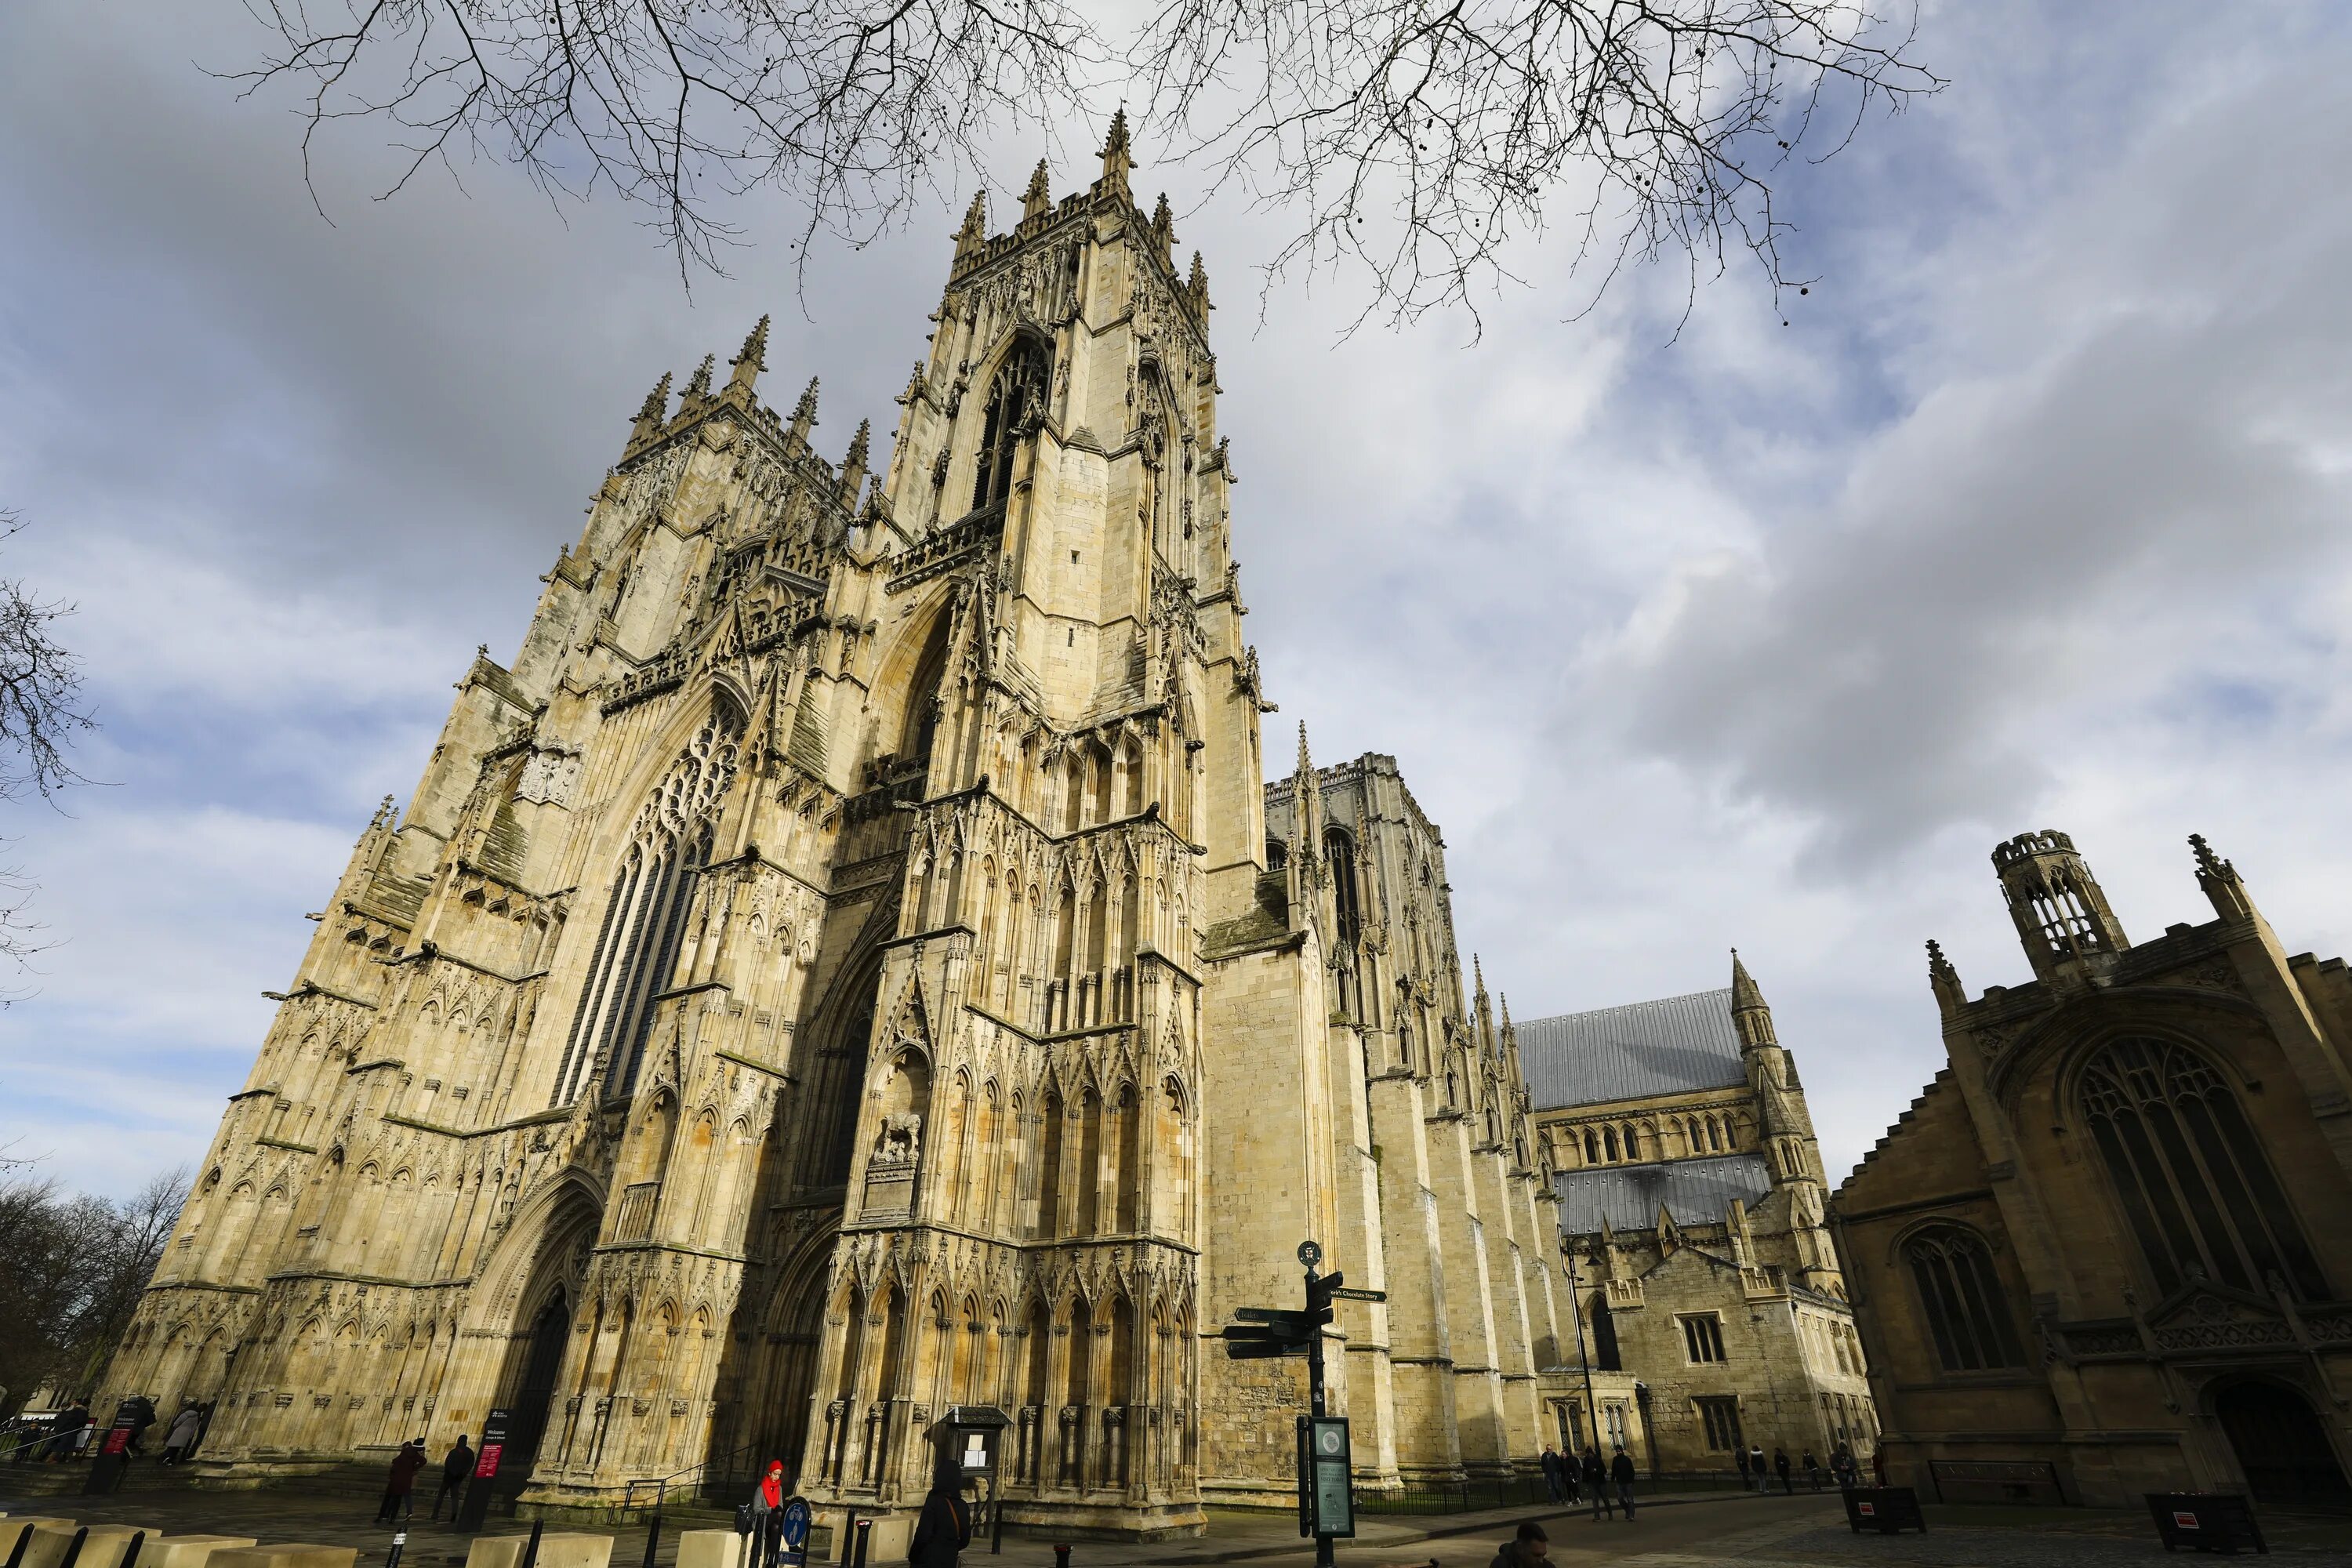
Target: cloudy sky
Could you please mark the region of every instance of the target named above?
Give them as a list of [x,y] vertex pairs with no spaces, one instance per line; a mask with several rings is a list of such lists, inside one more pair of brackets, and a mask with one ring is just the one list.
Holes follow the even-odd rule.
[[[2182,838],[2200,830],[2236,860],[2291,951],[2352,947],[2352,849],[2330,828],[2352,746],[2352,561],[2341,522],[2352,493],[2352,184],[2332,138],[2352,60],[2340,8],[1978,1],[1925,12],[1918,53],[1954,85],[1794,184],[1795,265],[1822,279],[1788,321],[1744,272],[1706,289],[1678,338],[1679,276],[1637,276],[1581,321],[1561,247],[1518,253],[1526,287],[1481,300],[1483,336],[1458,317],[1339,339],[1358,300],[1345,278],[1254,297],[1270,226],[1140,153],[1139,189],[1168,182],[1211,268],[1249,623],[1285,723],[1305,719],[1319,761],[1390,752],[1447,833],[1460,935],[1523,1018],[1722,985],[1738,944],[1804,1068],[1833,1178],[1861,1156],[1941,1059],[1920,944],[1939,936],[1972,990],[2026,973],[1985,858],[1997,839],[2045,825],[2074,833],[2132,933],[2206,918]],[[740,216],[776,243],[686,295],[668,255],[621,209],[550,207],[495,168],[371,202],[359,153],[324,166],[325,223],[304,193],[285,103],[239,100],[198,68],[240,64],[257,44],[235,0],[91,7],[79,0],[17,0],[0,9],[0,501],[30,520],[0,567],[80,606],[68,628],[104,726],[79,761],[104,786],[0,810],[57,943],[0,1019],[0,1130],[71,1184],[118,1193],[201,1151],[356,835],[380,795],[408,792],[476,644],[504,659],[648,384],[777,312],[771,389],[823,375],[824,445],[890,412],[944,277],[953,211],[856,255],[821,254],[796,300],[784,209],[752,203]],[[1017,189],[1038,149],[1005,147],[996,175]]]

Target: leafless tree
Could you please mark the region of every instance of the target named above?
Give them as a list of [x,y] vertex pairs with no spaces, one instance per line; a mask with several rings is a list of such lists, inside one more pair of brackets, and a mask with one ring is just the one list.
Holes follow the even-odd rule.
[[1058,0],[247,0],[272,37],[266,58],[236,76],[251,90],[292,83],[301,95],[305,169],[320,131],[345,119],[383,122],[403,154],[394,189],[429,163],[478,155],[518,163],[549,192],[611,191],[647,207],[685,265],[715,266],[741,232],[723,216],[724,198],[765,184],[793,195],[805,219],[796,249],[824,232],[859,245],[902,221],[945,174],[975,170],[990,139],[1010,125],[1053,131],[1118,91],[1212,175],[1290,214],[1298,226],[1267,268],[1354,267],[1371,281],[1370,313],[1407,319],[1510,278],[1506,254],[1566,201],[1596,296],[1628,259],[1681,256],[1697,280],[1745,248],[1778,292],[1807,284],[1784,266],[1778,182],[1786,171],[1834,152],[1874,107],[1895,108],[1942,81],[1907,56],[1913,34],[1858,0],[1160,0],[1130,36],[1112,40]]
[[[47,799],[67,785],[82,781],[66,759],[71,741],[95,722],[80,702],[79,665],[73,654],[56,640],[51,628],[74,610],[71,605],[40,597],[19,578],[0,576],[0,800],[18,799],[31,793]],[[0,959],[21,965],[43,946],[42,927],[27,913],[33,885],[20,867],[0,863]],[[0,510],[0,544],[19,532],[25,524],[16,512]]]
[[0,1322],[9,1326],[0,1336],[0,1384],[20,1397],[44,1380],[65,1380],[70,1393],[91,1394],[100,1382],[161,1258],[188,1194],[188,1172],[177,1168],[152,1180],[136,1195],[120,1202],[67,1193],[52,1180],[19,1177],[0,1183]]

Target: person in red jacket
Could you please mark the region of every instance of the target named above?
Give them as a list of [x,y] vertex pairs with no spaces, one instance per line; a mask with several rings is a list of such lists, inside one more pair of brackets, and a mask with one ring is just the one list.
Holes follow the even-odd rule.
[[386,1488],[375,1522],[382,1524],[404,1522],[413,1512],[413,1493],[415,1478],[427,1462],[423,1438],[418,1437],[403,1444],[391,1463]]

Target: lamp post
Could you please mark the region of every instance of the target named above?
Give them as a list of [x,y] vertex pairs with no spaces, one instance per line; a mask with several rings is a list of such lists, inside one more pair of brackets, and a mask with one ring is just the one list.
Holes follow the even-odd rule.
[[1568,1237],[1563,1236],[1560,1243],[1564,1271],[1570,1286],[1570,1297],[1578,1343],[1579,1357],[1587,1399],[1585,1412],[1591,1434],[1591,1447],[1597,1456],[1599,1447],[1598,1409],[1591,1376],[1591,1357],[1586,1343],[1580,1293],[1580,1280],[1577,1269],[1577,1260]]

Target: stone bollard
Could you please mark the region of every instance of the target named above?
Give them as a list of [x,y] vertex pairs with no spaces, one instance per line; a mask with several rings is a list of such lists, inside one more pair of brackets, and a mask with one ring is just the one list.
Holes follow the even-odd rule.
[[[536,1568],[610,1568],[613,1536],[586,1532],[540,1531]],[[519,1568],[531,1537],[521,1535],[476,1537],[468,1551],[466,1568]]]
[[355,1568],[358,1548],[310,1543],[275,1543],[271,1544],[215,1549],[207,1558],[206,1568]]
[[211,1568],[211,1559],[216,1552],[257,1545],[257,1538],[195,1534],[149,1539],[142,1552],[137,1568]]
[[753,1538],[740,1535],[730,1529],[688,1530],[679,1535],[676,1568],[744,1568],[746,1545]]

